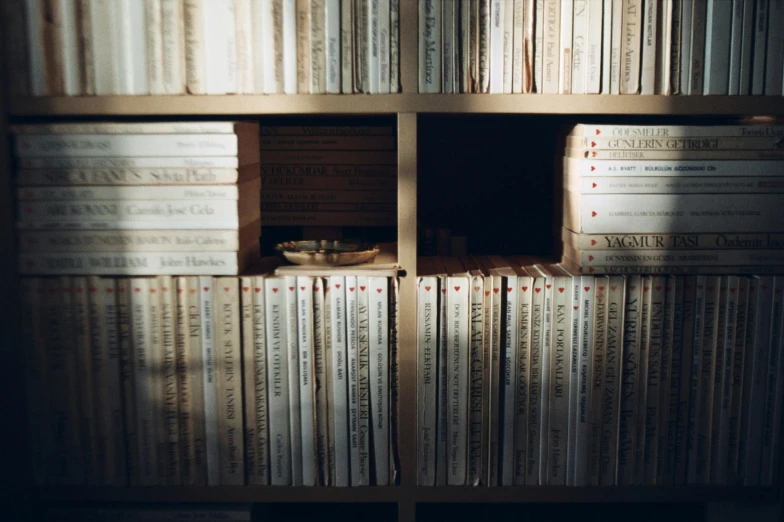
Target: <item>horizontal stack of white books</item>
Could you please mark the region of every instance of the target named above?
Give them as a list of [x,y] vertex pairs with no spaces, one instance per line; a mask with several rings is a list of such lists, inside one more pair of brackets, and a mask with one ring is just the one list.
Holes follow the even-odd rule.
[[469,258],[419,258],[417,287],[418,419],[418,484],[425,486],[459,485],[484,486],[667,486],[693,484],[764,486],[780,483],[780,443],[784,405],[784,278],[779,276],[743,276],[581,275],[561,265],[528,258],[473,257]]
[[218,122],[184,123],[73,123],[15,126],[12,130],[15,138],[16,168],[15,177],[20,274],[36,275],[236,275],[259,259],[260,222],[259,128],[257,123]]
[[781,95],[784,91],[784,4],[773,0],[419,0],[419,93],[498,93],[690,95]]
[[1,3],[4,18],[10,93],[21,96],[294,94],[394,93],[399,91],[399,0],[137,0],[15,0]]
[[784,266],[784,222],[781,218],[784,205],[784,127],[775,125],[682,126],[674,125],[597,125],[581,124],[573,128],[566,140],[566,150],[563,161],[564,195],[563,210],[563,261],[586,274],[676,273],[731,274],[779,273]]
[[397,481],[396,422],[397,323],[398,283],[394,270],[338,271],[327,277],[282,269],[281,275],[205,276],[21,278],[21,294],[28,409],[37,413],[28,417],[32,476],[38,485],[169,486],[243,485],[348,486],[391,485]]

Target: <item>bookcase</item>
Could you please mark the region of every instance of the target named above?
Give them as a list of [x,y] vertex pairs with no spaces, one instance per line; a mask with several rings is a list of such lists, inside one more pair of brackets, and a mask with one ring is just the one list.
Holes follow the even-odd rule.
[[[437,183],[460,183],[449,192],[458,196],[465,214],[503,212],[524,199],[471,202],[467,195],[474,193],[473,184],[493,184],[493,171],[467,171],[453,178],[435,155],[449,153],[444,143],[433,153],[440,129],[447,138],[471,123],[473,116],[524,125],[550,122],[546,127],[593,118],[611,122],[648,117],[699,120],[758,115],[784,116],[784,97],[712,96],[491,95],[417,94],[417,0],[400,0],[401,94],[381,95],[108,96],[104,97],[10,98],[0,89],[0,200],[0,342],[5,360],[0,380],[4,401],[5,447],[0,484],[0,505],[13,513],[34,504],[108,504],[237,502],[262,504],[266,516],[280,515],[292,519],[317,516],[369,516],[383,520],[440,520],[448,516],[458,520],[547,519],[566,517],[659,519],[666,517],[713,520],[784,520],[781,488],[743,488],[710,486],[581,488],[567,487],[418,487],[416,483],[416,276],[418,213],[429,204]],[[357,488],[232,487],[183,488],[179,487],[123,488],[71,487],[31,488],[25,484],[25,414],[21,391],[21,355],[18,350],[17,285],[12,217],[11,163],[9,157],[8,123],[60,120],[211,118],[258,119],[271,115],[328,116],[391,115],[397,117],[398,147],[398,259],[402,271],[400,300],[400,392],[399,447],[402,477],[398,486]],[[544,229],[531,236],[517,233],[526,223],[497,222],[507,240],[506,253],[554,254],[548,214],[535,222]],[[554,135],[551,148],[540,148],[536,162],[550,165],[556,154]],[[525,199],[550,198],[547,183],[539,179],[538,188]],[[503,151],[511,158],[516,150]],[[546,170],[527,174],[541,176]],[[317,504],[329,504],[322,511]],[[520,162],[533,161],[521,156]]]

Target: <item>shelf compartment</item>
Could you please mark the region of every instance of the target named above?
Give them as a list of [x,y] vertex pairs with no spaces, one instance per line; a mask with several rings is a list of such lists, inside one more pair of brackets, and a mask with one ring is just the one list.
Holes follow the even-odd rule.
[[650,96],[628,95],[552,95],[532,94],[528,95],[426,94],[390,94],[386,95],[246,95],[224,96],[102,96],[80,97],[19,97],[10,99],[8,105],[11,117],[118,116],[241,116],[271,114],[319,114],[325,115],[417,113],[445,113],[613,115],[690,115],[723,116],[761,115],[784,116],[784,96]]

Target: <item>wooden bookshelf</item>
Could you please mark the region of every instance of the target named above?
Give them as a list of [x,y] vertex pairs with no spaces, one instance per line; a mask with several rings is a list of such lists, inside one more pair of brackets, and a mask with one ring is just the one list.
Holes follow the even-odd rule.
[[[13,454],[8,458],[0,501],[34,503],[50,502],[59,504],[181,502],[325,503],[367,503],[396,504],[399,521],[413,522],[418,504],[513,503],[734,503],[748,505],[777,504],[781,513],[781,487],[730,487],[702,486],[652,487],[443,487],[429,488],[416,486],[416,306],[418,117],[429,114],[498,114],[570,116],[698,116],[703,117],[784,116],[784,97],[730,96],[479,95],[417,94],[417,0],[401,0],[401,75],[404,93],[385,95],[129,96],[36,98],[26,97],[5,99],[0,84],[0,131],[5,136],[0,148],[0,250],[0,289],[4,294],[0,338],[8,358],[2,378],[5,396],[18,392],[6,426],[15,425],[11,435]],[[249,487],[152,487],[146,488],[68,487],[29,488],[20,483],[25,475],[23,405],[21,400],[20,355],[13,337],[18,333],[13,313],[18,280],[15,268],[14,237],[11,219],[12,212],[11,169],[7,144],[7,122],[111,118],[252,119],[266,115],[396,115],[398,134],[398,259],[406,275],[401,279],[400,296],[399,368],[400,386],[399,451],[401,467],[401,485],[394,487],[339,488]]]

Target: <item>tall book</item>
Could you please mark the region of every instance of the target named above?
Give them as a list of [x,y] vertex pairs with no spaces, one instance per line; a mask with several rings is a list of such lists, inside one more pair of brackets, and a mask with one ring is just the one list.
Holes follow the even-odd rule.
[[269,415],[269,440],[274,441],[270,446],[270,485],[291,485],[292,481],[290,427],[289,389],[288,385],[289,373],[289,359],[287,338],[285,279],[281,277],[271,277],[264,280],[267,353],[267,378],[269,385],[268,401]]
[[301,407],[299,365],[298,313],[296,276],[285,276],[285,299],[286,313],[285,317],[286,333],[286,344],[289,364],[288,369],[289,412],[291,457],[291,469],[292,485],[299,486],[303,485],[303,462],[301,416],[300,411]]
[[618,453],[618,485],[633,485],[635,478],[635,469],[636,441],[635,434],[638,412],[638,371],[640,347],[640,324],[642,308],[642,280],[640,276],[630,276],[627,281],[623,329],[623,339],[620,376],[621,384],[621,398],[619,414]]
[[303,485],[312,486],[317,485],[318,474],[317,457],[315,443],[316,438],[315,427],[316,414],[315,405],[315,385],[313,333],[313,278],[299,275],[296,279],[296,315],[299,356],[298,355],[299,393],[300,402],[299,407],[302,455],[302,477]]
[[214,297],[215,289],[213,277],[208,276],[199,276],[200,313],[202,371],[201,375],[203,394],[204,414],[204,447],[207,485],[220,485],[220,452],[219,409],[216,367],[216,322]]
[[349,421],[349,381],[351,369],[348,364],[346,319],[347,311],[345,280],[344,276],[330,276],[327,294],[329,300],[326,306],[330,320],[330,338],[332,357],[332,386],[331,409],[333,416],[333,430],[335,453],[335,485],[344,487],[350,484],[349,466],[349,436],[350,432]]
[[390,321],[388,304],[390,287],[388,277],[368,277],[369,308],[370,378],[371,426],[375,485],[381,486],[389,485],[390,473],[389,467],[390,457],[389,451],[390,445],[390,395],[389,325]]

